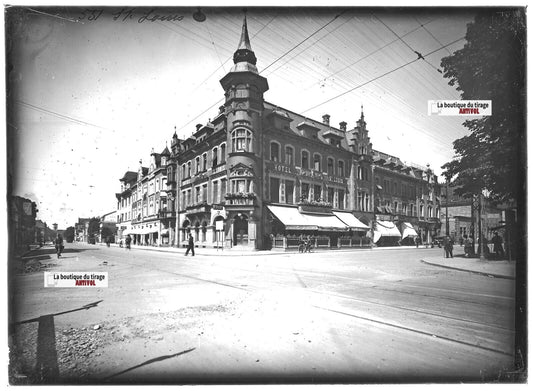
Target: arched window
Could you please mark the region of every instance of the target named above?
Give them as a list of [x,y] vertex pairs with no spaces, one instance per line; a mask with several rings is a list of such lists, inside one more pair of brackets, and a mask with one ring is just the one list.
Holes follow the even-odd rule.
[[251,133],[249,130],[242,128],[237,128],[232,133],[232,148],[233,152],[240,151],[246,151],[251,152]]
[[313,159],[313,169],[317,171],[321,171],[321,156],[318,154],[314,154]]
[[213,168],[217,166],[218,164],[218,148],[214,148],[212,152],[212,166]]
[[294,163],[294,159],[293,161],[294,155],[294,151],[292,147],[288,146],[286,146],[285,149],[285,164],[289,165],[293,165]]
[[271,142],[270,147],[270,160],[275,162],[279,162],[280,160],[280,145],[276,142]]
[[334,162],[333,158],[328,157],[327,162],[327,171],[328,175],[334,175]]
[[204,153],[203,156],[202,171],[203,171],[207,170],[208,166],[207,168],[207,153]]
[[344,168],[344,161],[339,160],[338,163],[337,175],[343,177],[345,175]]
[[220,159],[221,163],[225,163],[226,161],[226,145],[227,144],[223,143],[220,148],[221,148]]
[[308,169],[309,167],[309,154],[307,151],[303,150],[301,153],[301,167],[305,169]]
[[195,162],[195,174],[197,174],[201,171],[200,162],[200,157],[198,157],[200,156],[196,157]]
[[187,177],[191,177],[191,166],[192,164],[190,160],[187,164]]

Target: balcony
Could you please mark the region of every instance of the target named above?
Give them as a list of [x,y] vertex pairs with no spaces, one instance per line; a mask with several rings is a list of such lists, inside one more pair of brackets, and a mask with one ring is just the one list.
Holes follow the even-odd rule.
[[327,214],[332,214],[332,204],[328,202],[322,201],[313,201],[303,200],[297,203],[298,209],[300,213],[306,213]]
[[202,201],[202,202],[194,204],[188,205],[186,208],[186,214],[188,215],[202,213],[206,213],[210,212],[211,206],[207,204],[207,201]]
[[237,193],[226,193],[225,197],[226,201],[226,206],[231,205],[243,205],[252,206],[256,205],[256,201],[255,203],[257,197],[255,193],[246,193],[241,192]]
[[164,210],[160,210],[158,214],[159,218],[162,219],[168,218],[172,218],[176,217],[176,213],[173,211]]

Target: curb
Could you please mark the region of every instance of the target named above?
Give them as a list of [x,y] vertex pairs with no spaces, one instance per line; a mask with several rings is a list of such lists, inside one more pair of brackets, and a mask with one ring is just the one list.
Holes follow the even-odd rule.
[[453,267],[434,263],[429,262],[422,260],[420,262],[430,265],[444,268],[454,270],[472,273],[481,275],[494,278],[498,278],[515,280],[516,278],[512,276],[496,274],[492,273],[477,271],[472,270]]

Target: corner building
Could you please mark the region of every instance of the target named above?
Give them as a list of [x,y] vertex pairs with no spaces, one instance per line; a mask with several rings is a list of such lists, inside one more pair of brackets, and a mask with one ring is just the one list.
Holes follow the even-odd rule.
[[[184,246],[189,232],[193,234],[199,247],[236,247],[246,249],[268,249],[273,247],[296,248],[301,237],[311,237],[317,247],[369,246],[373,243],[399,245],[420,234],[428,240],[439,232],[428,221],[419,219],[422,215],[438,217],[438,198],[421,198],[439,184],[431,171],[404,165],[399,159],[374,150],[370,140],[362,108],[360,118],[353,129],[348,130],[346,122],[341,122],[338,128],[331,125],[329,115],[324,115],[320,122],[264,101],[264,95],[269,88],[267,79],[259,74],[256,65],[257,59],[251,47],[245,18],[238,47],[233,57],[234,67],[219,81],[225,93],[225,102],[214,119],[205,125],[199,124],[191,137],[183,140],[173,134],[167,172],[167,194],[175,203],[176,225],[170,237],[177,237],[173,245]],[[390,183],[391,189],[383,187],[383,182]]]

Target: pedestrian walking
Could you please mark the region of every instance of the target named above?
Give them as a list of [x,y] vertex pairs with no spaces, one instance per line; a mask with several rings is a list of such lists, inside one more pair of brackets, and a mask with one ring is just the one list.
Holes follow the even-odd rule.
[[504,257],[504,252],[502,244],[502,239],[499,235],[498,232],[495,232],[493,237],[492,239],[493,247],[495,254],[496,258]]
[[60,258],[63,250],[64,248],[63,244],[63,240],[60,234],[58,234],[56,239],[55,240],[55,245],[57,256],[57,258]]
[[126,249],[130,250],[131,248],[131,240],[132,240],[130,235],[128,234],[125,240],[126,248]]
[[188,243],[186,251],[185,256],[187,256],[190,250],[192,252],[192,256],[196,255],[195,254],[194,247],[194,238],[192,234],[190,232],[189,235]]
[[447,234],[444,239],[444,247],[445,257],[448,258],[453,258],[453,244],[451,239]]

